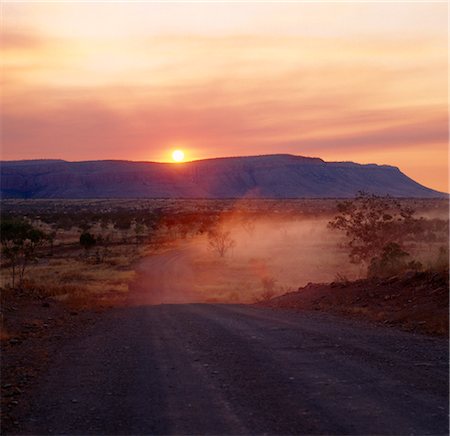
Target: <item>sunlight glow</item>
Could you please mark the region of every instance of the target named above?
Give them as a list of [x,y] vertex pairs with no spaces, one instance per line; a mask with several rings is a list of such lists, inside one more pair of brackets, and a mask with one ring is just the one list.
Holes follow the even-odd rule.
[[[2,3],[2,14],[0,54],[2,61],[1,158],[5,160],[38,159],[47,156],[70,160],[112,159],[181,162],[225,156],[254,155],[281,153],[320,157],[325,160],[367,162],[394,165],[418,181],[438,190],[447,191],[448,169],[448,107],[447,100],[448,43],[447,2],[65,2],[11,2]],[[181,159],[172,157],[173,151],[185,149],[186,155]]]
[[182,150],[177,149],[172,152],[172,158],[174,161],[179,163],[184,161],[185,154],[184,153]]

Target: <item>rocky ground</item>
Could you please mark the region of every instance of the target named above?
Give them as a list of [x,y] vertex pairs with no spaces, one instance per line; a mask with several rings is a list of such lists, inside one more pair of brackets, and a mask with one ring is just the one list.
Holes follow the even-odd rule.
[[29,435],[110,435],[253,434],[296,435],[305,434],[360,435],[364,434],[395,435],[417,434],[428,435],[448,434],[448,345],[446,339],[405,332],[321,312],[289,312],[246,305],[218,304],[165,304],[161,305],[131,305],[106,311],[91,325],[87,326],[83,335],[70,339],[51,356],[51,366],[34,381],[34,389],[27,398],[29,402],[28,412],[18,416],[18,427],[9,433]]
[[4,291],[1,297],[1,348],[1,434],[10,433],[15,433],[19,425],[19,417],[23,415],[29,405],[28,397],[40,375],[48,369],[64,344],[70,339],[83,336],[87,326],[92,325],[99,314],[112,306],[114,302],[103,299],[96,305],[86,301],[75,304],[66,304],[50,298],[37,298],[31,295],[17,291],[13,293]]
[[351,282],[336,282],[329,284],[310,284],[293,292],[275,298],[261,304],[269,307],[299,310],[313,310],[329,312],[374,321],[406,330],[436,335],[447,336],[449,329],[448,317],[449,303],[449,285],[448,272],[418,272],[392,277],[388,279],[364,279]]
[[[64,347],[71,343],[85,339],[89,330],[106,331],[96,325],[110,318],[110,313],[117,313],[117,309],[126,307],[125,302],[106,295],[95,303],[86,301],[70,305],[50,299],[38,299],[34,296],[17,293],[2,293],[1,369],[1,401],[2,409],[1,434],[23,433],[23,419],[30,414],[31,400],[43,376],[53,373],[55,362],[65,358]],[[448,274],[424,272],[381,280],[361,280],[347,283],[311,284],[294,292],[275,298],[262,304],[275,309],[274,315],[281,319],[290,317],[288,313],[284,314],[277,309],[291,309],[302,312],[308,318],[312,311],[327,312],[376,322],[413,332],[442,336],[448,335]],[[83,355],[76,358],[83,360]]]

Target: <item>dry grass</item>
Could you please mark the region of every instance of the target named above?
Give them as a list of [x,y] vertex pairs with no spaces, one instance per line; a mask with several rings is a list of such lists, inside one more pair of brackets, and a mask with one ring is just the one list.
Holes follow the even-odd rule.
[[[237,203],[224,201],[151,201],[133,202],[126,200],[113,202],[118,208],[128,207],[118,217],[131,217],[145,204],[151,209],[164,206],[165,218],[151,234],[151,244],[136,246],[130,242],[136,241],[132,230],[100,225],[99,221],[89,222],[91,232],[101,241],[92,250],[89,260],[79,243],[81,228],[58,228],[52,250],[47,245],[39,263],[30,267],[23,288],[32,295],[64,299],[100,298],[105,294],[126,294],[129,284],[135,279],[134,262],[140,258],[166,255],[182,244],[189,244],[189,254],[182,254],[181,258],[173,260],[166,266],[169,271],[160,271],[157,266],[150,275],[157,290],[162,279],[174,285],[175,291],[191,289],[204,300],[254,302],[272,294],[279,295],[294,290],[311,282],[322,283],[336,281],[344,283],[365,275],[365,269],[349,263],[347,250],[342,247],[342,235],[333,232],[326,226],[335,208],[335,201],[245,201]],[[46,232],[56,229],[57,220],[52,226],[42,221],[46,211],[58,210],[58,214],[75,213],[74,225],[86,219],[86,212],[110,210],[112,206],[109,201],[81,201],[56,202],[47,201],[12,202],[12,211],[29,210],[35,226]],[[209,249],[206,234],[198,231],[201,226],[205,230],[218,223],[229,231],[235,243],[223,258]],[[417,244],[413,256],[427,266],[436,255],[441,242],[437,241],[425,245]],[[3,268],[0,272],[1,287],[6,288],[10,280],[9,271]],[[423,203],[421,209],[428,210],[433,204]],[[273,279],[274,284],[267,289],[267,279]],[[217,214],[217,221],[209,219]],[[439,211],[447,209],[441,205]],[[190,232],[186,233],[186,223]]]
[[[30,266],[27,271],[20,292],[39,298],[51,297],[59,300],[77,304],[95,299],[100,300],[107,294],[125,295],[128,290],[128,285],[135,278],[134,262],[142,256],[142,249],[126,245],[115,246],[101,263],[96,263],[93,257],[84,258],[80,253],[79,249],[75,248],[71,251],[65,252],[63,256],[46,259],[41,259],[39,263]],[[2,268],[0,274],[1,286],[5,292],[17,292],[9,289],[10,273],[7,268]]]

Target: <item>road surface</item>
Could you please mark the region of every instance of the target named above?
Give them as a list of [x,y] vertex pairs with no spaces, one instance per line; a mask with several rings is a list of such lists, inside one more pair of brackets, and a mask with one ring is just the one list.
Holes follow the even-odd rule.
[[35,394],[31,397],[32,413],[25,420],[24,434],[102,434],[347,434],[448,434],[448,349],[446,340],[406,333],[317,313],[295,313],[241,305],[180,304],[175,305],[138,305],[111,310],[102,314],[98,322],[87,328],[84,336],[66,343],[54,357],[50,371],[41,378]]
[[203,302],[201,297],[195,293],[198,282],[192,264],[198,248],[198,244],[191,242],[180,247],[162,252],[157,255],[146,257],[141,260],[136,268],[137,276],[135,281],[131,286],[131,291],[128,297],[129,300],[138,305],[170,304],[198,302]]

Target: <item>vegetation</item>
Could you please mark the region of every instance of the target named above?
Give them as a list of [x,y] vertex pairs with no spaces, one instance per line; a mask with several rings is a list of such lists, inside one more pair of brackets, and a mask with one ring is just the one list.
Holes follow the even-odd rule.
[[208,237],[209,246],[211,250],[217,253],[220,257],[224,257],[229,250],[235,246],[235,241],[231,237],[230,231],[225,230],[221,228],[215,228],[209,232]]
[[12,287],[14,288],[16,284],[16,278],[18,275],[19,285],[22,283],[25,275],[26,269],[30,262],[36,259],[37,255],[37,249],[47,241],[47,235],[27,222],[20,220],[10,220],[1,221],[1,237],[2,255],[8,260],[11,271]]
[[91,233],[87,232],[83,232],[80,236],[80,245],[87,251],[94,247],[96,243],[97,242],[95,238]]
[[[339,203],[339,213],[334,217],[337,200],[242,200],[238,202],[229,200],[74,200],[61,201],[41,200],[2,200],[2,254],[0,276],[4,290],[19,287],[24,292],[68,298],[72,295],[92,294],[98,299],[104,293],[125,292],[134,276],[134,262],[140,258],[173,247],[184,241],[196,241],[192,250],[193,274],[200,285],[195,290],[218,300],[234,293],[236,301],[253,301],[311,281],[349,281],[361,276],[363,267],[373,277],[421,267],[416,261],[422,262],[424,268],[448,269],[448,224],[445,201],[423,200],[399,200],[363,195],[355,199]],[[11,221],[35,230],[34,236],[23,239],[11,238]],[[347,253],[356,264],[346,262]],[[425,218],[416,218],[414,210]],[[260,278],[273,277],[274,282]],[[330,229],[324,228],[331,219]],[[337,244],[343,240],[346,247]]]
[[377,277],[388,277],[410,270],[417,271],[422,269],[422,265],[419,261],[410,260],[408,263],[409,254],[405,251],[396,243],[391,242],[384,246],[381,256],[373,257],[368,268],[368,278]]
[[330,227],[344,232],[346,236],[346,246],[349,251],[349,256],[352,263],[362,263],[368,266],[368,275],[379,274],[390,274],[396,271],[402,271],[408,267],[421,268],[417,262],[406,263],[406,258],[410,255],[406,249],[406,243],[416,239],[424,230],[424,219],[414,218],[415,211],[410,207],[391,197],[382,197],[361,192],[355,199],[337,203],[339,213],[329,222]]
[[[131,202],[127,201],[77,200],[59,201],[35,200],[25,201],[7,200],[2,203],[1,219],[2,249],[0,284],[4,291],[19,290],[21,294],[36,297],[50,296],[60,299],[102,299],[102,294],[114,292],[123,294],[135,277],[134,262],[147,254],[184,239],[207,232],[214,226],[219,216],[216,211],[203,210],[200,214],[189,209],[179,208],[163,210],[160,205],[171,205],[169,201]],[[28,277],[24,276],[31,266],[34,272]],[[11,271],[11,277],[5,273]]]

